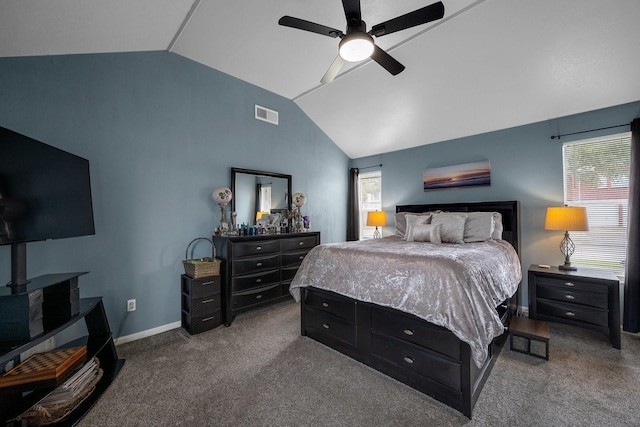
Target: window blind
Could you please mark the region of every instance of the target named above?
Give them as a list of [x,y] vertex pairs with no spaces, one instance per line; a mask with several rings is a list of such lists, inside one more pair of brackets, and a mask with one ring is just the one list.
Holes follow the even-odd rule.
[[602,268],[612,270],[623,280],[626,257],[627,239],[630,152],[630,132],[618,135],[591,140],[563,144],[564,188],[565,204],[572,206],[581,206],[587,208],[589,231],[583,232],[569,232],[575,244],[575,251],[571,258],[572,264],[592,268]]

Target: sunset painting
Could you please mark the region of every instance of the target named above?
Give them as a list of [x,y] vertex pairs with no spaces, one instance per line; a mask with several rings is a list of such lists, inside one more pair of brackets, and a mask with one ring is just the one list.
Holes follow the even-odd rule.
[[489,186],[491,182],[490,177],[490,164],[489,160],[484,160],[476,162],[437,168],[430,168],[425,170],[423,176],[424,192],[428,191],[481,186]]

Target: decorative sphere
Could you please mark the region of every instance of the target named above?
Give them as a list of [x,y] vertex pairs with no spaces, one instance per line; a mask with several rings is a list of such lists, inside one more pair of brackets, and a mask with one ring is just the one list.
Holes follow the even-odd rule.
[[213,190],[212,197],[217,204],[222,206],[226,206],[232,199],[232,193],[230,189],[226,187],[219,187]]
[[303,193],[299,192],[298,192],[294,194],[292,199],[293,203],[296,207],[302,207],[306,202],[306,197]]

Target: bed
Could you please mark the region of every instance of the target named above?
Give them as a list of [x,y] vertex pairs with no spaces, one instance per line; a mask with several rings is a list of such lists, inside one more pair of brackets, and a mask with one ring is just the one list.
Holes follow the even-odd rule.
[[[471,418],[474,406],[495,361],[506,340],[505,328],[519,305],[519,285],[521,277],[519,234],[519,203],[515,201],[441,204],[400,205],[395,208],[397,213],[447,212],[449,216],[471,216],[472,212],[491,212],[502,224],[501,237],[478,242],[441,245],[428,242],[440,238],[442,223],[434,236],[435,225],[408,227],[402,233],[415,230],[430,233],[426,243],[408,242],[396,235],[370,241],[320,245],[307,254],[291,285],[290,292],[301,305],[301,333],[410,386],[444,403]],[[438,254],[424,258],[421,251],[433,248]],[[478,253],[487,253],[478,260]]]

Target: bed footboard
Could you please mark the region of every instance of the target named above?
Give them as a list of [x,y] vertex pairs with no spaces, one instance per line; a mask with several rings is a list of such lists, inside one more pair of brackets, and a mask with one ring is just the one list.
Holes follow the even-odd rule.
[[301,333],[404,383],[444,403],[471,418],[474,405],[497,357],[506,339],[504,334],[490,343],[489,354],[482,368],[478,368],[472,360],[470,347],[448,330],[407,313],[369,303],[359,301],[328,291],[315,288],[302,289],[301,310]]

